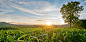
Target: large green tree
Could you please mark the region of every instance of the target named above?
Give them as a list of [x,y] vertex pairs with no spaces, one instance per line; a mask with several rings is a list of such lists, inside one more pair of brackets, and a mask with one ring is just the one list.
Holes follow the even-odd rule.
[[66,23],[70,24],[70,28],[71,28],[71,24],[73,24],[78,21],[79,17],[78,19],[79,15],[78,15],[82,10],[83,12],[84,7],[83,9],[83,6],[80,6],[80,2],[78,1],[74,1],[76,2],[71,1],[71,2],[66,3],[68,4],[63,4],[63,6],[61,8],[60,12],[62,13],[62,17],[65,22]]

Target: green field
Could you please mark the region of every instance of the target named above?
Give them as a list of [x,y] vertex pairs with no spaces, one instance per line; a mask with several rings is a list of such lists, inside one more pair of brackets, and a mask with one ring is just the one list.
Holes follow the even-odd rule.
[[86,30],[84,29],[68,28],[20,28],[22,29],[14,30],[9,29],[11,30],[1,30],[0,33],[0,42],[85,42],[86,40]]

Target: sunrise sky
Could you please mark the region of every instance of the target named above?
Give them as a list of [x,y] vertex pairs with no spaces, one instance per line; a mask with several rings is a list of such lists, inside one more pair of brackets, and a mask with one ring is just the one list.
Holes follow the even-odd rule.
[[[25,24],[34,25],[38,24],[36,25],[41,24],[45,24],[47,22],[51,22],[51,23],[56,25],[63,24],[64,24],[64,22],[61,16],[60,9],[61,8],[63,4],[67,4],[67,3],[75,0],[0,0],[0,22],[8,22],[14,24]],[[82,19],[86,19],[86,0],[77,0],[75,1],[78,1],[82,4],[79,5],[84,6],[84,10],[80,13],[80,17],[78,18]]]

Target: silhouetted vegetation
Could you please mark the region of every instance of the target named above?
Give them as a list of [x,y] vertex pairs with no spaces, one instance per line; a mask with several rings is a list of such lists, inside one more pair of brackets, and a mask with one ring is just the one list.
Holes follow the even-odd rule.
[[79,21],[82,21],[83,25],[83,26],[86,30],[86,19],[83,19]]
[[82,19],[78,21],[79,22],[74,23],[73,27],[82,29],[86,29],[86,19]]

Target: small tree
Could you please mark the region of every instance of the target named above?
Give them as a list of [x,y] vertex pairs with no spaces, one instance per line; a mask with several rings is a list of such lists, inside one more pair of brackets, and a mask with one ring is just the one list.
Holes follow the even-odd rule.
[[80,21],[78,19],[79,15],[78,14],[84,9],[83,6],[79,6],[80,4],[80,2],[76,1],[75,2],[71,1],[71,2],[66,3],[68,4],[63,4],[63,5],[60,11],[62,13],[62,17],[65,22],[66,23],[70,24],[70,28],[71,28],[71,24],[76,23],[74,22]]

